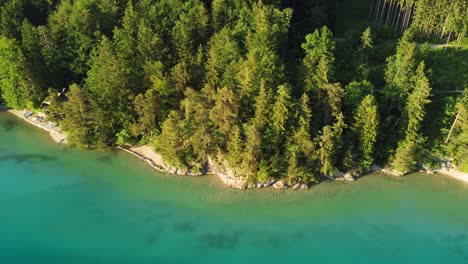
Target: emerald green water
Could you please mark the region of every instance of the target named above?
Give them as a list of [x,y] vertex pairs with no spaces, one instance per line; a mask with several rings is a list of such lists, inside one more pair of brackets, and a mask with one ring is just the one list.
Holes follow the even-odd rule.
[[224,188],[215,176],[187,177],[157,173],[140,161],[120,152],[78,151],[54,144],[45,133],[5,113],[0,114],[0,263],[290,263],[294,262],[323,263],[468,263],[468,185],[441,175],[414,174],[403,178],[375,175],[368,176],[351,183],[334,182],[321,184],[308,191],[287,191],[265,190],[241,191]]

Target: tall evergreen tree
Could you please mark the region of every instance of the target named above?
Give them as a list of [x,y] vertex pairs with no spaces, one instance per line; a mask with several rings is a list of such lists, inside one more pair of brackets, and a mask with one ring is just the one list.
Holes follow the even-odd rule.
[[413,33],[408,29],[398,43],[396,54],[387,59],[387,67],[385,73],[386,84],[385,91],[387,96],[397,101],[398,105],[403,105],[413,86],[412,80],[413,82],[412,76],[414,76],[416,68],[416,44],[412,41]]
[[303,74],[304,88],[306,91],[318,93],[318,90],[325,84],[333,80],[334,56],[335,44],[332,33],[327,27],[323,27],[319,30],[315,30],[315,33],[306,35],[306,42],[301,45],[303,50],[305,51],[305,56],[303,60]]
[[421,124],[426,114],[425,107],[430,101],[429,99],[431,90],[430,84],[425,72],[425,66],[424,62],[421,62],[418,67],[415,76],[413,92],[409,95],[406,108],[406,112],[408,116],[408,120],[405,138],[403,141],[399,142],[398,147],[392,161],[392,167],[399,172],[405,173],[415,169],[417,161],[420,157],[422,146],[425,140],[421,133]]
[[114,52],[112,45],[109,39],[103,37],[98,47],[92,52],[90,60],[90,69],[86,80],[85,87],[90,93],[97,105],[97,127],[98,125],[97,133],[100,144],[112,144],[115,139],[115,135],[122,129],[130,125],[132,118],[129,114],[131,110],[132,93],[127,87],[128,82],[123,68],[121,68],[117,57]]
[[379,122],[379,119],[376,102],[374,96],[368,94],[362,101],[358,107],[354,116],[354,121],[351,128],[357,140],[358,152],[357,158],[360,171],[367,171],[371,166],[374,160],[374,146],[376,142]]
[[185,168],[187,165],[184,159],[185,157],[186,145],[184,142],[185,139],[181,125],[182,125],[183,117],[180,112],[174,110],[169,113],[169,115],[162,125],[161,133],[155,140],[153,144],[156,151],[161,154],[165,161],[170,165],[175,166],[179,168]]
[[64,118],[60,123],[62,127],[67,133],[67,138],[71,145],[74,145],[80,148],[90,147],[95,145],[95,116],[93,108],[92,100],[86,90],[82,89],[78,85],[74,84],[70,86],[70,90],[67,94],[68,99],[63,106]]
[[210,119],[214,124],[220,134],[220,139],[219,139],[224,146],[224,141],[228,138],[232,130],[236,125],[238,121],[238,101],[233,91],[225,87],[217,92],[214,105],[209,114]]

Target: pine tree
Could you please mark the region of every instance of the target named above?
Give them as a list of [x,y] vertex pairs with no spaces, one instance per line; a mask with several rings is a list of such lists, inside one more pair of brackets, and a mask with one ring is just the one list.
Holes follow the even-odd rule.
[[138,129],[137,133],[142,135],[151,137],[154,136],[157,131],[159,122],[161,118],[159,98],[155,90],[149,88],[144,95],[140,94],[135,97],[133,104],[136,112],[138,116]]
[[314,154],[315,156],[315,148],[310,132],[311,128],[310,123],[312,117],[312,113],[309,106],[309,98],[306,92],[301,96],[300,102],[299,121],[299,126],[295,132],[294,131],[293,140],[294,144],[299,147],[302,152],[306,156],[307,160],[311,161],[315,159]]
[[54,122],[60,122],[62,118],[63,119],[64,115],[63,108],[63,101],[60,94],[55,89],[49,88],[48,91],[48,95],[46,99],[44,100],[50,102],[50,104],[47,108],[47,119]]
[[289,94],[289,90],[288,86],[284,85],[280,85],[278,88],[274,105],[273,103],[271,122],[271,126],[278,140],[284,138],[284,134],[287,128],[287,122],[289,118],[291,105],[291,98]]
[[398,43],[396,54],[387,59],[387,67],[385,73],[385,77],[386,83],[385,92],[387,96],[397,101],[397,105],[403,105],[413,86],[413,81],[412,76],[414,76],[416,68],[416,44],[411,41],[413,33],[408,29]]
[[345,88],[343,100],[343,104],[345,109],[346,116],[351,117],[354,111],[366,96],[372,94],[374,90],[373,84],[366,80],[360,82],[354,81],[348,84]]
[[31,105],[31,100],[28,83],[26,79],[26,75],[24,69],[24,57],[16,41],[0,36],[0,88],[2,91],[2,96],[8,106],[17,109],[25,108],[26,106]]
[[211,110],[209,116],[220,133],[223,141],[230,135],[231,131],[237,122],[238,114],[238,101],[233,91],[225,87],[217,92],[215,100],[214,106]]
[[193,159],[192,161],[200,165],[206,162],[209,154],[213,153],[214,141],[212,134],[213,126],[209,118],[209,110],[211,107],[208,100],[208,96],[204,93],[205,90],[198,92],[190,88],[188,88],[185,93],[185,98],[181,103],[181,108],[185,114],[184,119],[184,126],[183,126],[185,135],[189,138],[190,146],[193,151]]
[[21,25],[24,19],[23,9],[24,5],[22,0],[11,0],[1,4],[0,11],[0,31],[2,36],[12,39],[14,38],[19,39],[20,37],[20,31]]
[[205,6],[198,0],[192,0],[189,6],[187,4],[188,10],[180,14],[179,19],[175,24],[172,32],[173,42],[176,48],[179,61],[189,63],[195,58],[197,50],[200,44],[204,43],[208,28],[208,22],[209,18]]
[[110,41],[105,37],[103,37],[98,47],[91,53],[90,68],[86,80],[85,87],[90,93],[97,105],[97,117],[98,128],[97,132],[99,140],[99,144],[112,144],[115,140],[115,135],[122,129],[132,123],[132,118],[129,114],[131,110],[131,93],[127,87],[128,80],[123,68],[121,68],[118,60],[114,52]]
[[355,79],[361,80],[365,80],[369,78],[370,69],[369,68],[369,60],[371,49],[373,48],[373,44],[372,33],[370,27],[362,33],[361,38],[361,42],[359,47],[355,55],[355,61],[356,75]]
[[242,159],[242,168],[243,174],[250,178],[255,177],[260,165],[260,161],[262,152],[262,143],[261,135],[257,128],[253,125],[249,125],[246,130],[246,139],[245,146]]
[[426,114],[425,107],[431,101],[429,100],[431,89],[430,84],[425,72],[425,66],[424,62],[421,62],[418,67],[414,79],[415,86],[414,84],[413,92],[409,95],[407,103],[406,112],[408,116],[408,121],[406,131],[405,139],[399,143],[395,154],[392,160],[392,167],[396,170],[402,173],[405,173],[415,169],[417,161],[420,157],[422,145],[425,140],[420,131],[422,122]]
[[253,119],[253,124],[258,128],[261,130],[269,123],[271,114],[272,95],[271,94],[270,89],[265,86],[265,83],[262,82],[260,89],[259,95],[256,97],[255,102],[254,109],[255,107],[255,115]]
[[233,128],[229,137],[229,140],[227,146],[227,161],[228,161],[231,168],[235,170],[241,167],[242,161],[243,151],[244,149],[243,140],[241,136],[241,131],[238,125],[235,125]]
[[95,116],[92,101],[88,93],[77,85],[75,84],[70,86],[70,90],[67,94],[68,100],[63,105],[64,118],[60,122],[61,126],[67,133],[67,139],[71,144],[80,148],[91,147],[95,145]]
[[336,170],[336,158],[338,153],[340,149],[341,141],[341,136],[345,127],[344,118],[340,112],[336,117],[336,122],[332,125],[327,125],[323,128],[319,137],[319,160],[321,165],[320,172],[325,175],[329,175],[333,174]]
[[362,101],[355,112],[353,125],[352,126],[352,130],[357,140],[358,152],[357,157],[360,171],[364,172],[368,170],[371,166],[374,160],[374,146],[376,142],[379,122],[379,119],[376,102],[374,96],[368,94]]
[[[239,45],[234,37],[233,31],[226,27],[219,32],[214,35],[213,36],[208,44],[207,61],[205,65],[206,75],[206,82],[215,87],[220,85],[222,81],[224,74],[231,63],[238,60],[240,57],[241,53]],[[234,86],[229,88],[235,88]]]
[[[122,22],[122,26],[114,30],[115,53],[118,58],[118,63],[122,69],[120,71],[124,72],[128,81],[128,85],[134,93],[141,93],[141,80],[144,73],[143,68],[144,62],[142,56],[140,56],[138,46],[140,42],[140,50],[144,49],[143,45],[148,44],[143,42],[143,35],[138,40],[139,18],[139,14],[133,5],[132,1],[128,1],[128,2]],[[147,32],[141,32],[142,35]]]
[[186,163],[184,160],[186,144],[184,143],[185,139],[183,134],[181,125],[183,118],[179,111],[171,111],[169,115],[162,125],[161,134],[157,137],[153,143],[153,145],[156,151],[161,154],[165,161],[170,165],[175,166],[179,168],[186,168]]
[[306,42],[301,45],[302,48],[305,52],[305,56],[302,63],[304,72],[303,75],[304,89],[307,91],[312,91],[318,94],[318,90],[325,84],[332,80],[333,77],[335,41],[334,43],[332,32],[327,27],[323,27],[319,30],[315,30],[315,33],[306,35]]

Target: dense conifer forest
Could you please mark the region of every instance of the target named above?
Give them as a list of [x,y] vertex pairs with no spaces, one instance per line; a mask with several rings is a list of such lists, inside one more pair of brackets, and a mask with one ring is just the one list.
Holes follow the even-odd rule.
[[[222,162],[227,168],[258,182],[272,177],[304,182],[318,182],[321,175],[331,175],[339,170],[365,173],[375,163],[403,172],[413,171],[421,165],[432,165],[448,157],[462,170],[468,170],[468,93],[468,51],[465,39],[468,25],[467,0],[355,0],[282,1],[278,0],[145,0],[138,1],[106,0],[0,0],[0,91],[5,104],[16,109],[40,109],[44,100],[51,102],[47,110],[49,119],[60,124],[72,145],[83,148],[91,148],[121,145],[149,144],[171,165],[203,172],[209,158]],[[364,13],[354,18],[346,7],[360,6]],[[446,47],[425,43],[448,43]],[[66,90],[66,97],[56,95]]]

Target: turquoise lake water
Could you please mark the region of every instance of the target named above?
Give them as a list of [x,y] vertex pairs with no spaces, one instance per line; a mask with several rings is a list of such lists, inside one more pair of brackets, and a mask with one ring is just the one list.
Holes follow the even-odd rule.
[[380,175],[366,176],[355,182],[337,182],[323,183],[308,190],[289,191],[263,190],[240,191],[225,188],[215,176],[192,177],[176,176],[156,172],[140,161],[122,152],[81,151],[54,144],[47,134],[6,113],[0,113],[0,263],[272,263],[468,263],[468,184],[440,175],[415,174],[400,178]]

